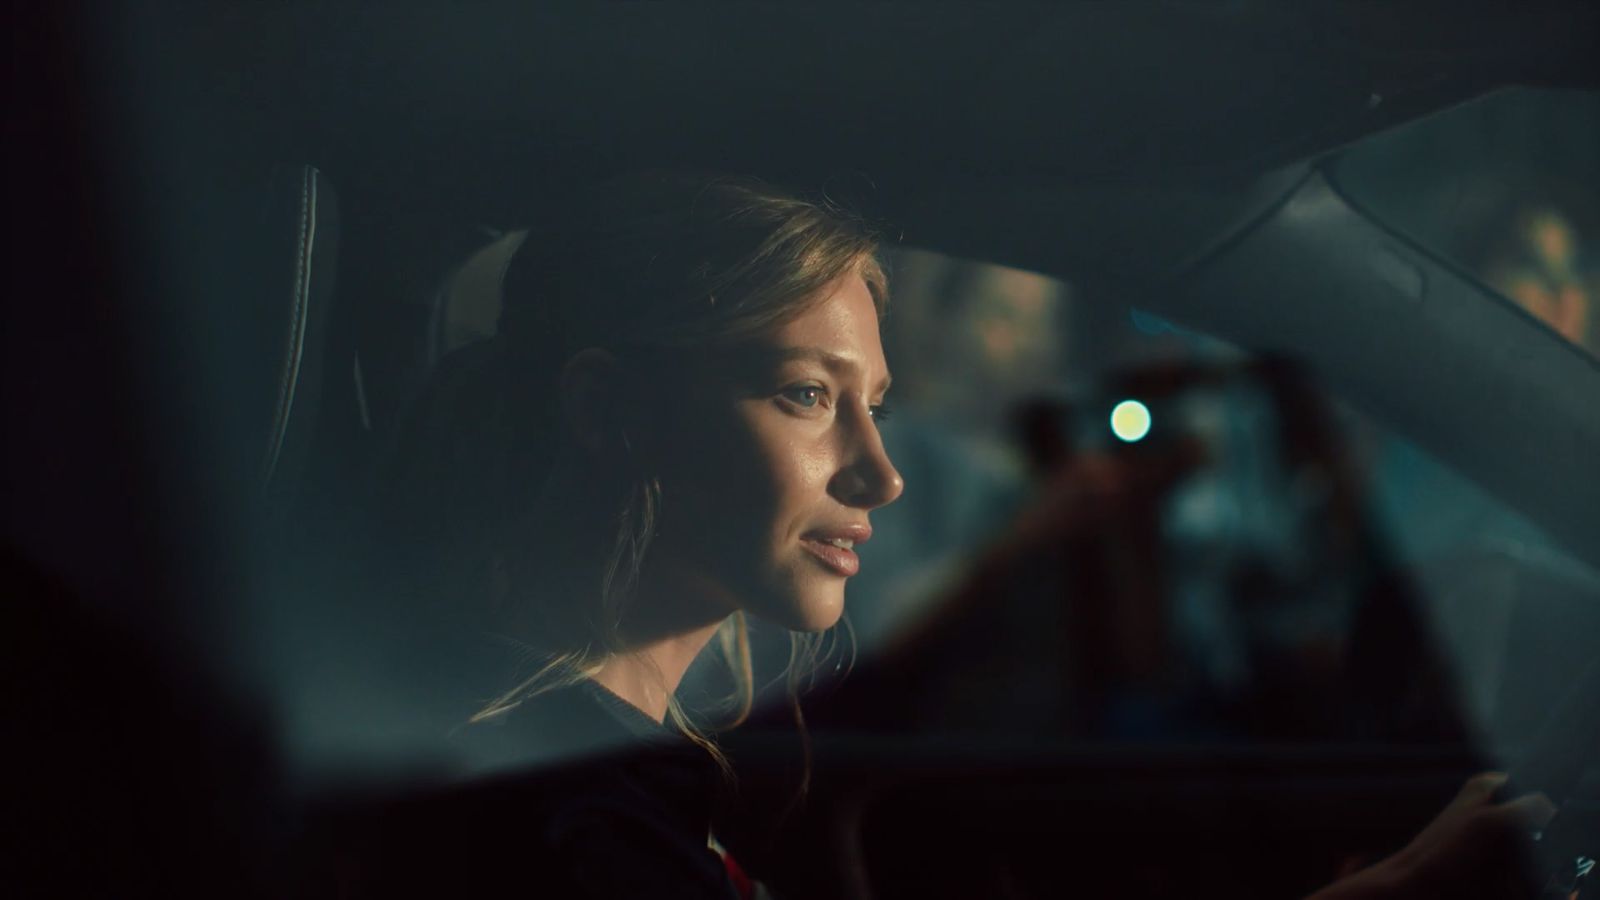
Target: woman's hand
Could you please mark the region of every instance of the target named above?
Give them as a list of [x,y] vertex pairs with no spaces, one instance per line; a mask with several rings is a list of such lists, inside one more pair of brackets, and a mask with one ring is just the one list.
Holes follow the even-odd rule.
[[1497,803],[1494,795],[1507,782],[1506,774],[1490,772],[1469,779],[1453,801],[1403,850],[1318,892],[1310,900],[1370,900],[1405,897],[1526,898],[1533,895],[1525,877],[1525,853],[1530,834],[1546,826],[1556,813],[1555,805],[1541,793]]

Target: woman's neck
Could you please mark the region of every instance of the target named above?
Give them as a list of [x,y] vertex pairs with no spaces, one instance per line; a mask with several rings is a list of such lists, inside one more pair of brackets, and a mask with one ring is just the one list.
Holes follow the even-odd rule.
[[692,631],[676,634],[639,645],[608,659],[594,676],[594,680],[624,700],[638,708],[658,722],[665,722],[670,699],[677,689],[690,665],[719,627],[718,621]]
[[669,554],[655,554],[642,574],[630,601],[621,636],[626,649],[608,659],[594,677],[596,681],[659,722],[664,722],[670,701],[691,663],[738,605],[727,591]]

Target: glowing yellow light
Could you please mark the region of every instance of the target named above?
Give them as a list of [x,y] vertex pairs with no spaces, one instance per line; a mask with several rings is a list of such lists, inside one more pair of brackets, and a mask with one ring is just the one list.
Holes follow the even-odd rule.
[[1151,418],[1148,408],[1143,404],[1135,400],[1126,400],[1117,404],[1112,412],[1110,422],[1113,433],[1120,439],[1126,442],[1133,442],[1143,439],[1148,433],[1151,426]]

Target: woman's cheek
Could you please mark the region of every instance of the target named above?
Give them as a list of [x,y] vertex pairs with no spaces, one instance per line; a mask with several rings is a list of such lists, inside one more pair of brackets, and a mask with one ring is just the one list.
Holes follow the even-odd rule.
[[792,473],[793,489],[806,495],[805,499],[820,501],[826,492],[827,483],[836,468],[833,448],[825,441],[815,441],[809,446],[797,448],[788,461]]
[[805,531],[825,523],[817,519],[818,515],[825,507],[828,480],[832,476],[834,453],[819,434],[791,438],[773,447],[769,463],[774,503],[774,531],[782,538],[796,538]]
[[741,409],[743,413],[722,427],[714,430],[712,439],[698,461],[699,480],[712,486],[713,502],[746,539],[762,533],[782,500],[793,464],[795,449],[782,427],[785,423],[771,421],[786,414],[774,409],[765,415]]
[[662,477],[694,486],[698,492],[720,495],[742,478],[748,478],[751,471],[750,435],[746,417],[737,409],[730,411],[726,406],[712,405],[689,410],[663,457]]

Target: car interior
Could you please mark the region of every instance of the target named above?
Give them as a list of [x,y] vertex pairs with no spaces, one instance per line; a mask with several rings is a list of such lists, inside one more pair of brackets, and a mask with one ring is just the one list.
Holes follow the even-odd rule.
[[[805,737],[776,701],[719,738],[739,770],[744,859],[780,897],[1296,896],[1405,844],[1472,772],[1495,768],[1565,804],[1540,849],[1539,871],[1575,895],[1600,846],[1600,243],[1600,72],[1592,60],[1600,10],[1568,3],[1459,13],[1441,5],[1279,4],[450,5],[346,3],[70,4],[19,13],[14,185],[22,203],[5,351],[7,655],[20,730],[11,847],[62,896],[115,885],[130,894],[291,895],[327,847],[390,816],[436,817],[426,851],[470,860],[516,827],[514,808],[459,803],[435,778],[451,765],[415,711],[433,702],[413,623],[364,583],[370,489],[411,403],[445,354],[493,331],[500,276],[512,251],[559,226],[580,185],[619,172],[655,168],[744,173],[814,192],[881,224],[895,299],[883,330],[909,396],[885,436],[908,476],[905,509],[882,511],[884,570],[807,699]],[[1465,146],[1461,172],[1502,172],[1500,150],[1564,186],[1554,197],[1586,247],[1587,324],[1565,328],[1408,215],[1432,202],[1438,230],[1469,219],[1470,182],[1444,161]],[[1124,473],[1102,520],[1039,513],[1053,473],[1107,472]],[[1130,440],[1111,410],[1130,397],[1148,425]],[[1158,620],[1161,649],[1116,643]],[[1473,144],[1504,122],[1524,141]],[[773,636],[756,634],[758,660],[781,660]]]

